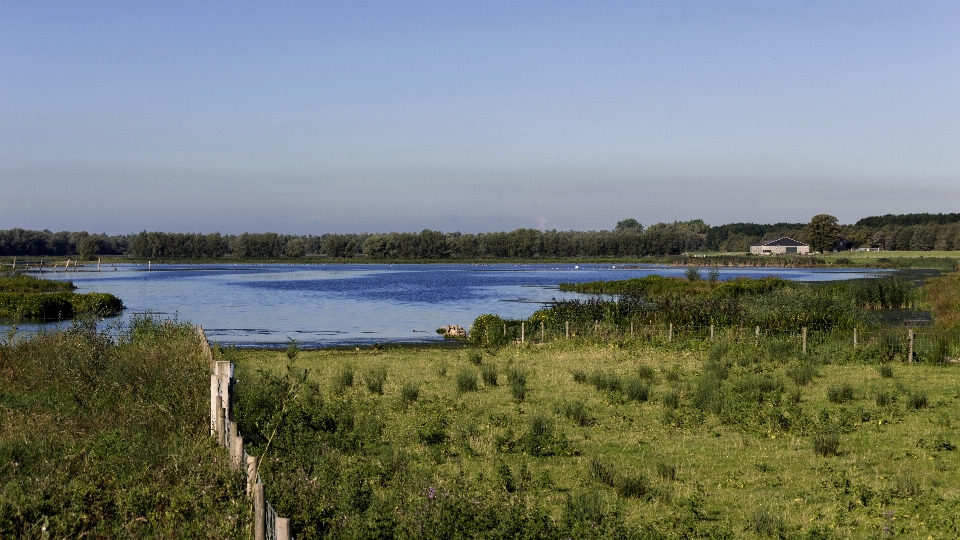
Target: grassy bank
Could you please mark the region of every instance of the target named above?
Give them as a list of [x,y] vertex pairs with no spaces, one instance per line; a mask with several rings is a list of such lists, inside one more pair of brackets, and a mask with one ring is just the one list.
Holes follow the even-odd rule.
[[6,336],[0,342],[0,538],[132,538],[243,537],[246,514],[242,477],[228,472],[227,455],[208,438],[209,365],[201,356],[199,344],[191,326],[148,319],[138,319],[115,340],[95,330],[95,325],[78,321],[71,330],[41,334],[29,339]]
[[80,294],[73,292],[75,286],[70,281],[44,280],[30,276],[5,274],[0,276],[0,319],[62,320],[72,318],[77,315],[90,315],[105,316],[117,314],[123,309],[122,301],[110,293],[90,293]]
[[282,352],[226,351],[238,366],[238,417],[253,453],[261,453],[273,433],[262,473],[278,513],[293,516],[295,532],[305,536],[362,537],[574,537],[667,538],[700,537],[873,538],[888,535],[917,538],[954,536],[960,528],[960,442],[954,430],[960,404],[956,365],[891,364],[874,355],[802,355],[751,345],[689,347],[681,351],[638,344],[625,348],[575,340],[542,346],[482,351],[409,350],[300,352],[292,366]]

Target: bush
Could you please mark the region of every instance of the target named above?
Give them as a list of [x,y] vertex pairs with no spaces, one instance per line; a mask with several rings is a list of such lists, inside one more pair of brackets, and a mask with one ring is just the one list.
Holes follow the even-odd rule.
[[407,382],[402,385],[400,392],[401,402],[405,408],[419,399],[419,385],[415,383]]
[[765,507],[759,507],[750,520],[750,529],[754,532],[762,536],[767,536],[780,538],[785,534],[785,526],[782,518],[774,513],[769,509]]
[[378,366],[372,368],[365,372],[364,377],[365,383],[368,390],[371,394],[383,395],[383,386],[387,377],[387,372],[384,366]]
[[672,390],[663,395],[662,400],[663,405],[668,409],[673,410],[679,408],[680,398],[680,394],[676,390]]
[[355,374],[353,367],[349,366],[345,366],[341,370],[334,374],[332,381],[332,391],[336,394],[341,394],[353,386]]
[[628,400],[635,401],[646,402],[649,397],[649,393],[650,389],[648,384],[642,379],[638,377],[629,377],[623,385],[624,392]]
[[593,372],[587,377],[587,381],[595,387],[599,391],[620,391],[622,390],[620,378],[616,374],[608,372],[603,372],[598,370]]
[[827,389],[827,396],[829,401],[833,403],[845,403],[854,400],[854,390],[852,386],[846,382],[838,386],[833,386]]
[[516,444],[516,448],[533,456],[542,457],[569,454],[568,442],[562,432],[557,433],[553,418],[542,413],[536,413],[529,418],[526,432],[520,437]]
[[928,408],[928,398],[926,393],[920,392],[911,392],[907,398],[907,407],[914,410],[919,409]]
[[822,431],[813,435],[812,439],[813,449],[816,455],[827,457],[835,456],[838,454],[839,446],[839,437],[835,432],[829,431]]
[[527,376],[525,372],[517,368],[510,368],[507,373],[508,381],[513,399],[519,402],[524,401],[527,391]]
[[486,364],[481,367],[481,376],[485,386],[494,387],[498,385],[497,374],[497,370],[495,364]]
[[647,496],[651,491],[650,480],[644,475],[639,473],[632,475],[623,475],[618,478],[614,487],[618,496],[625,498],[642,498]]
[[892,365],[888,364],[883,364],[878,367],[879,373],[881,377],[886,378],[894,378],[894,373]]
[[477,375],[475,371],[471,369],[463,369],[458,372],[456,376],[456,387],[459,392],[474,392],[478,390]]
[[889,406],[892,402],[892,397],[888,392],[882,391],[878,391],[875,397],[875,402],[877,406],[882,407]]
[[482,364],[482,351],[474,349],[476,350],[470,350],[467,355],[468,359],[471,364],[478,365]]
[[658,475],[662,480],[667,481],[675,481],[676,477],[676,466],[663,462],[658,462],[656,466]]
[[565,416],[575,422],[579,426],[583,427],[591,425],[596,421],[589,415],[584,404],[580,401],[573,401],[565,404],[562,411]]
[[595,457],[590,460],[590,474],[593,479],[605,485],[612,487],[616,484],[616,475],[614,469]]
[[656,380],[656,373],[654,369],[650,366],[642,365],[637,368],[637,376],[653,384]]
[[804,362],[790,367],[787,371],[787,376],[793,380],[798,386],[805,386],[812,382],[813,378],[819,375],[814,365]]
[[580,370],[573,370],[572,374],[574,381],[579,383],[583,383],[587,381],[587,375],[584,371]]

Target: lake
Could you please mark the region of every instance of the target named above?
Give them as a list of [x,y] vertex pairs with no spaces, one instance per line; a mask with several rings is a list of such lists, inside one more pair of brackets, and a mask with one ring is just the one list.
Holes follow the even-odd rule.
[[[561,293],[556,285],[561,282],[579,282],[626,279],[650,275],[683,276],[686,268],[654,265],[566,264],[422,264],[396,265],[358,264],[312,264],[308,265],[250,264],[152,265],[117,265],[116,270],[43,273],[46,279],[71,279],[81,292],[108,292],[120,297],[127,308],[119,320],[128,319],[132,314],[149,312],[202,325],[211,341],[247,347],[278,347],[295,338],[304,347],[355,345],[379,343],[443,341],[434,329],[451,324],[468,326],[482,313],[494,313],[509,318],[525,318],[554,299],[587,298],[575,293]],[[877,276],[878,270],[850,269],[720,268],[720,279],[772,276],[801,281],[825,281]],[[30,333],[41,325],[25,324],[20,328]]]

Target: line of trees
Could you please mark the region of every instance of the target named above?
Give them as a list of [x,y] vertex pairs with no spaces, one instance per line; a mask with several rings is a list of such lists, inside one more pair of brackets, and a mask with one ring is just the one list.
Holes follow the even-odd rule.
[[825,250],[873,247],[894,251],[960,250],[960,214],[923,214],[893,215],[865,218],[852,225],[839,225],[833,216],[820,214],[807,223],[787,223],[767,224],[739,223],[711,226],[699,220],[655,224],[645,227],[633,218],[620,221],[613,230],[589,231],[544,231],[523,228],[508,232],[468,233],[436,231],[346,234],[286,235],[268,232],[236,235],[150,232],[112,236],[82,232],[31,231],[22,229],[0,230],[0,256],[77,256],[88,259],[103,255],[127,255],[141,259],[216,259],[226,257],[241,259],[294,259],[306,257],[324,257],[332,259],[364,258],[378,260],[509,259],[666,256],[699,251],[746,252],[750,245],[771,237],[788,236]]

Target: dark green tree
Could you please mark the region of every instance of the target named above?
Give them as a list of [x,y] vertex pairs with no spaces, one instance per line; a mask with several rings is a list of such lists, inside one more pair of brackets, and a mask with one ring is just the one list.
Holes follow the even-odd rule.
[[626,231],[639,233],[643,233],[643,226],[637,220],[632,218],[628,218],[620,221],[616,224],[615,231],[620,232],[626,232]]
[[100,253],[100,242],[96,237],[90,236],[86,236],[78,243],[78,251],[81,259],[88,260],[94,260]]
[[828,252],[833,250],[837,244],[839,239],[840,227],[838,223],[838,219],[834,216],[826,214],[818,214],[813,217],[810,222],[804,229],[804,235],[812,251],[823,252]]

